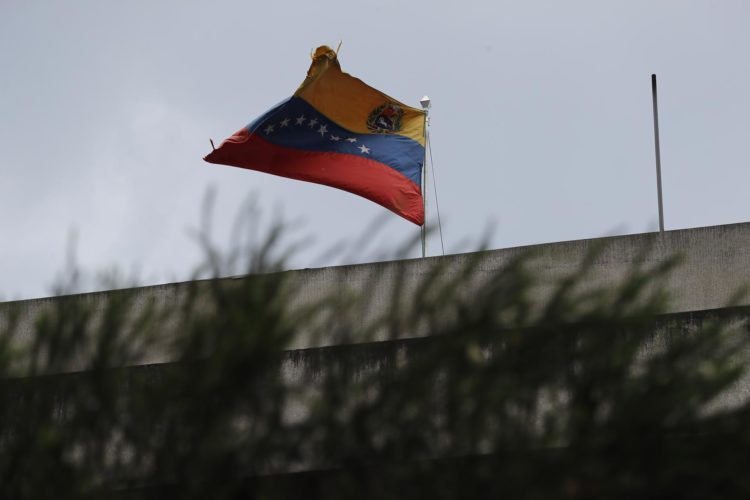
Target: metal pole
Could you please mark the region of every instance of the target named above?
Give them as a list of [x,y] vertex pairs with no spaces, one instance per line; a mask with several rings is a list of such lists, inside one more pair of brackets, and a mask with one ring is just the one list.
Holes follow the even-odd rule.
[[654,124],[655,144],[656,170],[657,180],[658,204],[659,216],[659,229],[660,233],[664,233],[664,224],[663,205],[662,188],[661,171],[660,148],[657,97],[657,86],[656,75],[652,73],[651,77],[652,87],[653,109]]
[[421,104],[424,111],[424,124],[423,135],[425,143],[424,145],[425,151],[423,161],[422,184],[423,207],[424,215],[424,222],[421,229],[422,258],[426,257],[427,251],[427,183],[428,179],[427,166],[427,139],[428,141],[427,128],[429,125],[429,109],[431,106],[431,102],[428,96],[425,95],[420,101]]

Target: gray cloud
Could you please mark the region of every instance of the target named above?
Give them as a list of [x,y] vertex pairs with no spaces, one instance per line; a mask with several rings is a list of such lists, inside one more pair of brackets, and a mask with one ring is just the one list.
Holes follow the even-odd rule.
[[[381,2],[376,10],[365,2],[324,1],[315,3],[193,2],[4,2],[0,7],[0,251],[0,291],[7,297],[43,296],[56,272],[63,267],[67,235],[73,227],[79,234],[78,255],[85,268],[138,267],[147,283],[187,278],[200,253],[185,232],[199,223],[201,202],[208,185],[217,186],[216,233],[225,240],[238,207],[249,192],[259,193],[261,207],[269,214],[281,206],[289,218],[305,220],[303,230],[315,235],[321,246],[355,235],[384,209],[348,193],[233,168],[204,164],[209,137],[221,140],[294,91],[306,72],[312,47],[344,41],[340,56],[344,70],[397,98],[414,104],[425,92],[434,99],[431,134],[446,241],[450,249],[463,239],[480,236],[489,219],[498,223],[492,245],[499,247],[655,229],[656,216],[649,76],[654,71],[659,77],[667,228],[747,221],[748,137],[750,133],[750,60],[747,56],[749,3],[738,1],[641,1],[621,2]],[[394,216],[379,241],[386,246],[415,234],[418,228]],[[300,253],[294,265],[311,265],[318,251]]]

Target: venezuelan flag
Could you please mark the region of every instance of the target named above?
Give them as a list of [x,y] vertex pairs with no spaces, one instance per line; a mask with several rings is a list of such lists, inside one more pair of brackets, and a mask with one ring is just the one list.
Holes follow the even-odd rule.
[[341,70],[335,50],[322,45],[314,53],[312,63],[305,80],[294,94],[230,137],[203,159],[208,162],[235,166],[300,180],[332,186],[364,197],[387,208],[417,225],[424,225],[424,214],[421,181],[425,149],[425,115],[423,111],[402,104]]

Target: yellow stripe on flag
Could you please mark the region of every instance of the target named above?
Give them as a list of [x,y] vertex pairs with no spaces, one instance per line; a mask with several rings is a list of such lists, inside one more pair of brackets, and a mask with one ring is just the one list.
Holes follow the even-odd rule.
[[373,133],[372,128],[368,127],[368,119],[384,106],[395,105],[402,110],[400,128],[396,134],[410,138],[424,146],[424,112],[406,105],[369,86],[360,80],[346,73],[342,72],[334,50],[326,46],[320,46],[314,53],[313,60],[305,80],[294,95],[304,100],[342,127],[356,133]]

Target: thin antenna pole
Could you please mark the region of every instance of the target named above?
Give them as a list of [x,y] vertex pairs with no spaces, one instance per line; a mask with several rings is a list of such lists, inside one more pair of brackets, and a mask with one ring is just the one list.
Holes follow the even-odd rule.
[[423,207],[424,215],[424,222],[421,228],[421,235],[422,257],[426,257],[427,251],[427,184],[428,180],[427,157],[427,147],[428,135],[427,130],[429,126],[429,109],[431,106],[431,102],[428,96],[425,95],[420,101],[421,104],[424,111],[424,128],[423,135],[425,142],[425,149],[423,161],[422,184]]
[[657,181],[658,202],[659,218],[659,232],[664,233],[664,223],[663,204],[661,170],[660,147],[658,117],[657,92],[657,86],[656,75],[652,73],[651,77],[652,89],[653,111],[654,124],[655,146],[656,169]]

